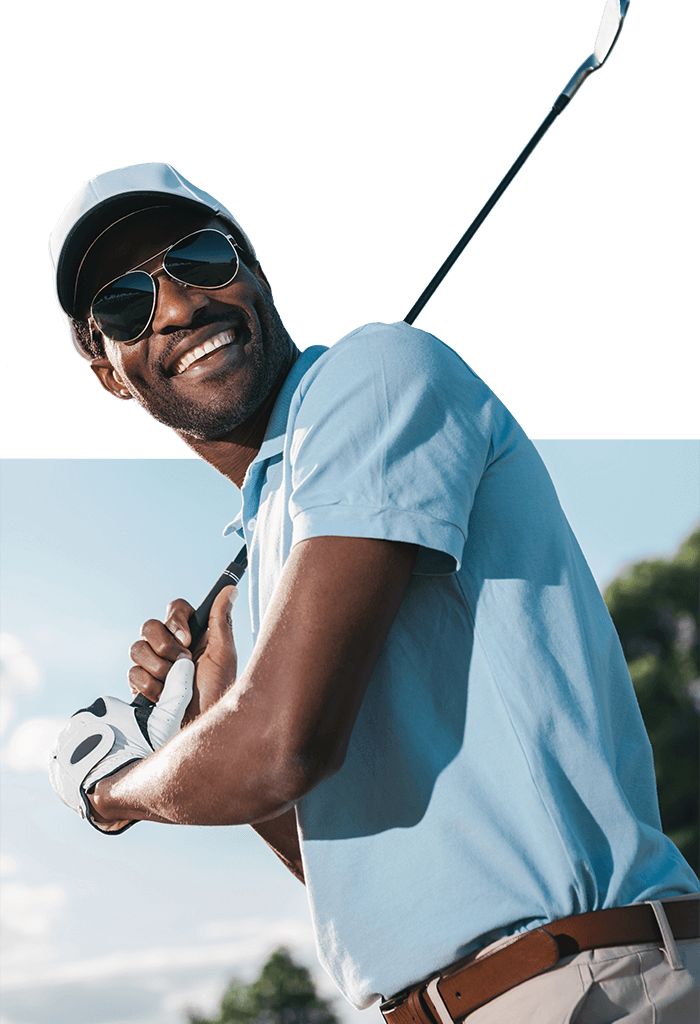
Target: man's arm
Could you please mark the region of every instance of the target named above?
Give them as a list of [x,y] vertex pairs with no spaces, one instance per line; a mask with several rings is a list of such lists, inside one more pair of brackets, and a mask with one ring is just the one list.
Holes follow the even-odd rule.
[[[399,607],[415,560],[415,546],[386,541],[322,536],[296,545],[288,560],[247,669],[221,699],[150,757],[99,783],[92,798],[98,820],[154,819],[186,824],[232,824],[268,822],[290,810],[296,801],[341,767],[359,708],[376,662]],[[206,673],[226,676],[226,658],[217,659],[216,637],[209,637]],[[209,678],[200,680],[203,687],[210,686]]]

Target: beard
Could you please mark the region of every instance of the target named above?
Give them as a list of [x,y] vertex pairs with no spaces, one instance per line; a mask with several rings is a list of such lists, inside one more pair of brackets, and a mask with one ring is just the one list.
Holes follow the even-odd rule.
[[292,340],[284,327],[270,296],[263,292],[256,303],[257,322],[246,310],[237,308],[231,318],[205,317],[196,324],[197,328],[217,323],[225,330],[230,323],[241,336],[233,344],[249,344],[249,355],[244,382],[226,367],[207,375],[206,387],[207,395],[200,399],[182,393],[175,383],[179,378],[168,375],[163,368],[168,356],[182,339],[181,335],[173,335],[167,352],[163,353],[155,370],[153,384],[141,378],[129,387],[133,398],[155,419],[186,437],[201,441],[219,440],[246,421],[259,409],[290,367],[295,349]]

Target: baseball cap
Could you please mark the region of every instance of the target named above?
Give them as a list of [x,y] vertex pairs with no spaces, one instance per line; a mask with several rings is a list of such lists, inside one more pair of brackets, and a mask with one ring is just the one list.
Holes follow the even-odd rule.
[[255,259],[255,252],[251,242],[231,213],[212,196],[190,183],[169,164],[154,162],[127,166],[100,174],[85,182],[66,208],[50,237],[50,253],[55,270],[58,299],[64,312],[75,317],[75,289],[77,276],[85,254],[96,239],[109,227],[121,218],[140,210],[165,204],[183,207],[204,208],[229,223],[238,242]]

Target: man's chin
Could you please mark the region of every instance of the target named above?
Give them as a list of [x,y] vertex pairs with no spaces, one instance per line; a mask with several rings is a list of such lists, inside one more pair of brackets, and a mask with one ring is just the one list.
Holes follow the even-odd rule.
[[168,396],[167,401],[155,401],[152,396],[137,395],[136,399],[143,409],[154,419],[175,431],[183,440],[203,442],[224,440],[258,411],[272,390],[272,386],[259,387],[257,394],[248,394],[246,402],[241,402],[239,393],[234,396],[223,394],[202,404],[173,395]]
[[190,384],[183,389],[174,387],[165,381],[162,387],[147,390],[135,395],[138,402],[153,418],[172,429],[186,442],[212,442],[226,440],[229,435],[257,413],[284,378],[293,360],[294,345],[280,322],[279,329],[269,331],[269,338],[264,357],[260,346],[254,346],[250,358],[250,363],[245,369],[237,368],[234,373],[227,364],[196,379],[195,387]]
[[145,409],[151,416],[170,428],[185,440],[203,442],[224,440],[238,427],[247,420],[254,411],[240,411],[229,409],[217,415],[208,410],[200,415],[193,415],[194,410],[190,408],[182,415],[173,414],[172,409],[160,414],[150,408]]

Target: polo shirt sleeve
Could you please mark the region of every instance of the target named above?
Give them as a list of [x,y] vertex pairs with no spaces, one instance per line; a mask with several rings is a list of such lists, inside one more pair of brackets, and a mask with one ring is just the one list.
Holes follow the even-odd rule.
[[432,336],[402,323],[369,325],[342,339],[314,364],[298,390],[287,440],[292,477],[289,510],[292,521],[292,543],[319,536],[355,536],[413,543],[420,546],[414,572],[429,575],[448,574],[459,570],[475,493],[489,460],[495,396],[451,349]]

